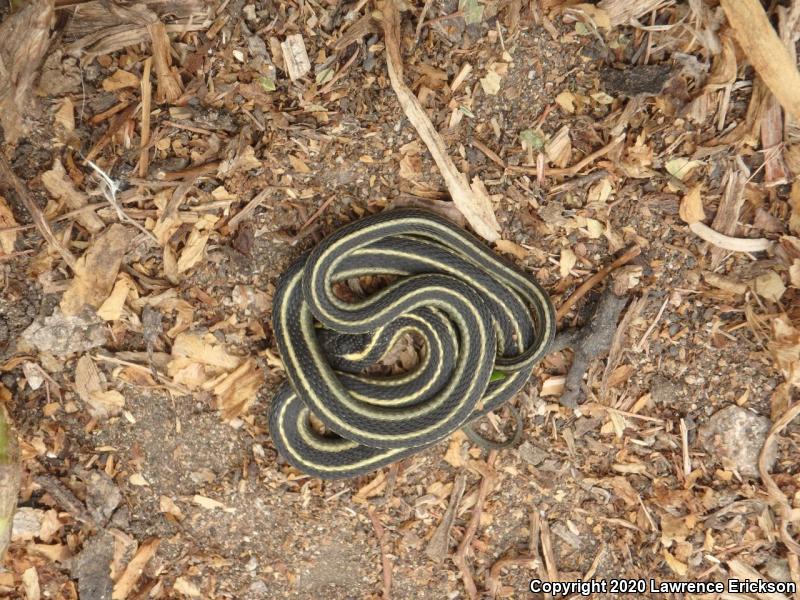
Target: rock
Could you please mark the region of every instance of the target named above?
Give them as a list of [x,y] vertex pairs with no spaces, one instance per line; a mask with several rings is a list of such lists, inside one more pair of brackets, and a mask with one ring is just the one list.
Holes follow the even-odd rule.
[[32,540],[39,535],[44,515],[44,510],[28,507],[19,507],[13,517],[11,541],[28,541]]
[[78,352],[83,352],[102,345],[106,342],[107,330],[105,322],[101,319],[90,309],[86,309],[74,316],[65,316],[57,308],[53,315],[45,318],[43,323],[37,320],[32,323],[22,334],[22,338],[41,352],[51,352],[58,356],[65,356]]
[[549,455],[549,453],[537,447],[526,441],[522,444],[521,444],[517,450],[517,456],[524,461],[534,466],[541,464]]
[[112,600],[113,582],[111,578],[111,564],[114,553],[114,536],[106,531],[101,531],[84,542],[83,549],[70,561],[71,575],[78,580],[80,598],[88,600]]
[[[715,413],[706,424],[700,427],[698,438],[700,443],[711,456],[725,467],[735,469],[744,477],[759,478],[758,458],[771,425],[770,419],[755,414],[738,406],[730,406]],[[773,444],[768,453],[767,467],[771,468],[776,458],[776,450]]]

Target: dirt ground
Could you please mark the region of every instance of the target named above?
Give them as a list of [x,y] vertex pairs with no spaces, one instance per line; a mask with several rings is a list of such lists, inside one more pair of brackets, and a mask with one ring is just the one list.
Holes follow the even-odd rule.
[[[277,455],[267,429],[268,406],[284,376],[270,324],[275,281],[292,260],[345,222],[397,206],[426,206],[465,224],[449,200],[444,180],[399,104],[386,72],[384,36],[371,3],[230,0],[219,4],[152,2],[110,13],[98,2],[67,4],[54,10],[54,32],[18,138],[2,152],[67,252],[83,261],[75,267],[34,227],[30,212],[9,181],[0,181],[0,396],[20,437],[23,475],[12,540],[0,578],[0,596],[16,598],[159,598],[544,598],[528,591],[529,580],[652,578],[662,581],[724,581],[732,577],[800,583],[797,510],[800,506],[800,425],[790,420],[800,398],[800,187],[800,132],[754,72],[717,3],[627,3],[631,14],[618,15],[619,3],[433,1],[404,7],[401,44],[406,82],[424,105],[460,171],[485,183],[504,242],[495,246],[542,282],[559,308],[583,282],[633,247],[640,252],[582,297],[560,322],[562,332],[590,324],[604,286],[614,286],[627,301],[607,326],[614,338],[589,351],[576,409],[560,403],[576,349],[550,353],[515,402],[525,422],[521,445],[489,455],[459,434],[382,472],[328,483],[300,474]],[[686,224],[697,222],[732,238],[769,241],[767,251],[723,250]],[[311,73],[291,81],[281,43],[298,34],[310,58]],[[796,43],[800,10],[784,14],[790,47]],[[166,38],[142,23],[140,8],[168,26]],[[503,409],[483,430],[511,420]],[[97,171],[107,174],[120,189],[112,194]],[[636,597],[683,597],[645,592]]]

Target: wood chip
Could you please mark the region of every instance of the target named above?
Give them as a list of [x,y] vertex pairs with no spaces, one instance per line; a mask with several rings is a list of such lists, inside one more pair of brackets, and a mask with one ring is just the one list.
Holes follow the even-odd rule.
[[308,73],[311,68],[311,66],[302,35],[298,34],[288,35],[285,41],[281,43],[281,49],[287,72],[292,81],[296,81]]
[[786,111],[792,115],[794,119],[800,120],[800,75],[794,61],[772,26],[759,0],[721,0],[721,5],[736,36],[737,40],[755,69]]
[[143,543],[126,567],[120,578],[116,582],[113,589],[112,600],[125,600],[133,590],[138,582],[145,567],[157,550],[160,543],[159,538],[153,538]]

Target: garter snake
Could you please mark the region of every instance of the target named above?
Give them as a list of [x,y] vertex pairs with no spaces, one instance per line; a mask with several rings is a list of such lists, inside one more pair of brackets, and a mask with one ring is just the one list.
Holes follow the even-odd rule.
[[[554,337],[555,321],[553,306],[545,291],[527,274],[495,254],[472,235],[430,212],[403,208],[372,215],[342,227],[292,264],[278,281],[273,302],[273,330],[289,382],[283,384],[272,401],[269,424],[271,435],[280,454],[300,471],[325,479],[345,478],[367,473],[436,443],[469,422],[499,407],[521,389]],[[415,332],[426,342],[418,367],[403,375],[386,377],[363,374],[366,367],[378,360],[405,332]],[[394,282],[364,299],[349,303],[335,295],[334,282],[375,274],[394,276]],[[327,433],[321,433],[311,425],[310,412],[324,424]]]

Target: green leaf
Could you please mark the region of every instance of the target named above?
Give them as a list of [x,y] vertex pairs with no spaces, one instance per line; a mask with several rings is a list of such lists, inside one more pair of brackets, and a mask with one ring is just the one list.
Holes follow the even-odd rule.
[[262,88],[267,92],[275,91],[277,89],[275,81],[270,77],[265,75],[261,77],[258,81]]
[[459,110],[465,115],[470,118],[475,118],[474,114],[470,109],[465,106],[461,105],[460,107],[459,105]]
[[325,84],[333,78],[334,72],[332,68],[326,68],[316,74],[316,83],[319,85]]
[[506,375],[505,373],[500,371],[494,370],[491,375],[490,378],[490,382],[499,381],[505,380],[507,376]]
[[545,144],[545,140],[543,135],[537,131],[531,129],[527,129],[520,132],[520,139],[523,145],[539,152],[543,151]]
[[484,6],[476,0],[459,0],[459,9],[464,13],[464,17],[467,24],[473,24],[480,23],[482,19],[484,10]]

